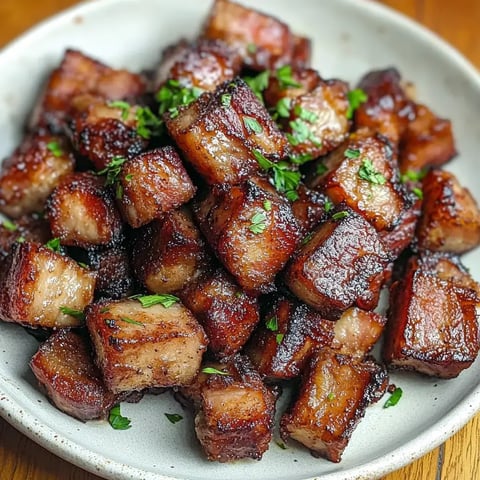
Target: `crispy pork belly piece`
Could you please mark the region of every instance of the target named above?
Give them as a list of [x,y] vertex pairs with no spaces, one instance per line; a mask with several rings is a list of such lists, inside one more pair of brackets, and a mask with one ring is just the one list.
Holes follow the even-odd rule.
[[259,319],[259,308],[258,299],[243,292],[233,279],[223,268],[219,267],[206,272],[199,278],[188,286],[179,294],[183,302],[193,313],[203,326],[209,340],[209,350],[216,359],[225,359],[240,351],[250,336]]
[[136,300],[125,299],[116,301],[107,301],[90,305],[86,310],[86,321],[96,354],[96,363],[100,368],[107,387],[115,393],[125,392],[147,388],[187,385],[193,381],[198,372],[203,354],[207,346],[207,339],[203,330],[190,311],[180,303],[175,303],[167,308],[160,304],[156,304],[147,308]]
[[326,217],[326,206],[329,200],[326,195],[318,191],[309,188],[303,184],[300,184],[297,190],[298,198],[294,201],[291,204],[292,211],[299,225],[302,235],[307,235],[320,221]]
[[240,72],[242,65],[242,58],[237,50],[221,40],[200,39],[190,45],[183,42],[167,49],[157,70],[156,79],[157,91],[167,80],[174,80],[189,88],[195,87],[207,91],[213,91],[220,84],[237,76]]
[[30,366],[41,387],[45,390],[47,395],[54,405],[64,412],[82,421],[105,418],[111,408],[116,402],[116,396],[107,389],[101,377],[100,372],[94,363],[90,344],[86,337],[63,328],[49,337],[39,348],[30,362]]
[[137,228],[163,216],[170,211],[189,201],[195,193],[196,189],[186,171],[179,156],[173,147],[167,146],[143,153],[123,164],[118,179],[120,195],[117,195],[117,203],[124,218],[133,228]]
[[91,249],[87,251],[88,261],[89,265],[96,272],[96,277],[95,294],[96,298],[103,298],[120,299],[132,293],[135,283],[133,273],[130,264],[130,252],[122,245],[116,245],[111,247]]
[[308,67],[311,63],[312,49],[312,43],[310,38],[297,35],[294,35],[293,38],[294,43],[292,57],[290,63],[294,68],[304,68]]
[[325,167],[325,171],[308,183],[310,187],[320,186],[335,204],[345,203],[373,224],[377,230],[391,230],[400,219],[402,212],[410,203],[403,185],[399,182],[399,172],[389,143],[381,137],[363,132],[353,135],[337,149],[326,158],[321,165]]
[[350,129],[350,122],[347,118],[347,113],[349,106],[347,95],[349,88],[345,82],[338,80],[321,81],[315,88],[307,93],[292,99],[290,106],[290,115],[285,130],[292,146],[293,156],[308,156],[315,158],[326,154],[338,147],[347,137]]
[[87,269],[81,267],[75,261],[48,248],[32,242],[16,243],[6,261],[5,269],[0,280],[0,318],[5,321],[19,323],[26,326],[50,328],[77,327],[84,323],[80,315],[72,316],[61,311],[65,308],[81,312],[93,299],[95,283],[95,274]]
[[34,110],[30,123],[31,127],[45,127],[55,132],[61,131],[63,129],[71,101],[75,96],[86,93],[103,97],[109,100],[121,100],[136,97],[144,93],[147,85],[142,77],[124,70],[115,70],[75,50],[67,50],[59,67],[53,71],[46,85],[45,90]]
[[389,139],[395,147],[396,147],[406,128],[410,119],[414,117],[414,104],[408,97],[401,84],[401,77],[398,71],[394,68],[384,69],[386,70],[373,71],[364,76],[359,83],[359,87],[367,94],[368,98],[366,102],[362,104],[355,110],[354,121],[356,129],[365,127],[374,132],[380,133]]
[[317,310],[327,319],[337,319],[345,309],[355,305],[366,310],[374,309],[378,302],[379,292],[385,277],[384,270],[391,259],[374,228],[362,217],[346,207],[335,212],[330,220],[320,225],[313,233],[308,242],[301,246],[285,270],[285,283],[297,297]]
[[150,136],[150,130],[140,129],[139,113],[143,107],[136,105],[132,106],[124,101],[110,102],[101,97],[86,94],[72,98],[72,120],[68,122],[68,133],[76,151],[91,160],[97,170],[102,170],[116,157],[132,158],[140,153],[147,147]]
[[409,122],[405,131],[401,139],[399,153],[399,162],[400,170],[404,173],[410,170],[419,171],[427,167],[438,167],[447,162],[456,155],[455,143],[450,120],[446,120],[438,117],[424,105],[415,104],[415,118]]
[[294,251],[300,236],[299,228],[288,201],[283,197],[264,179],[253,178],[241,185],[220,187],[212,189],[203,200],[195,204],[195,211],[200,227],[217,256],[239,284],[249,293],[261,292],[266,293],[272,289],[275,276],[284,266]]
[[280,297],[275,302],[264,318],[264,320],[252,337],[248,344],[246,352],[250,359],[261,375],[271,380],[276,379],[290,379],[298,376],[307,364],[314,349],[323,346],[327,346],[333,343],[335,322],[323,319],[319,313],[296,300]]
[[263,155],[273,161],[286,157],[288,145],[287,139],[280,131],[264,106],[243,80],[238,78],[221,84],[213,93],[205,93],[188,106],[180,108],[177,116],[166,116],[166,125],[169,133],[187,159],[209,184],[239,183],[258,171],[259,167],[253,152],[257,150]]
[[419,248],[436,251],[453,252],[459,254],[471,250],[480,243],[480,210],[469,190],[461,186],[458,180],[452,173],[438,170],[431,170],[423,180],[423,201],[422,214],[419,221],[417,230],[418,244]]
[[326,349],[314,356],[304,376],[298,396],[287,413],[282,416],[280,427],[283,440],[293,439],[301,443],[309,449],[314,456],[323,457],[333,462],[339,462],[354,430],[365,413],[367,407],[381,398],[385,392],[388,385],[388,376],[385,368],[370,360],[359,362],[348,356],[335,353]]
[[291,63],[294,56],[301,65],[302,59],[301,47],[297,38],[291,32],[288,25],[273,17],[260,12],[227,0],[216,0],[203,29],[202,36],[212,39],[220,39],[236,47],[242,56],[246,66],[255,70],[263,70],[276,68],[282,65]]
[[180,290],[196,278],[210,257],[206,250],[206,246],[200,232],[194,223],[190,211],[185,207],[178,210],[174,210],[167,214],[163,220],[156,220],[137,231],[133,244],[132,257],[132,263],[136,278],[150,291],[156,293],[172,293]]
[[227,462],[245,458],[260,459],[268,447],[272,437],[274,420],[275,404],[276,397],[263,383],[260,376],[254,369],[246,357],[236,355],[233,360],[226,364],[218,364],[208,363],[203,367],[221,370],[224,374],[215,374],[200,373],[192,385],[181,389],[182,394],[193,401],[196,407],[195,428],[198,439],[210,461]]
[[59,185],[53,191],[46,204],[46,211],[53,237],[59,237],[62,245],[82,247],[87,249],[93,247],[102,245],[107,246],[118,242],[122,236],[122,221],[115,204],[114,194],[111,189],[105,187],[103,179],[89,172],[73,173],[63,178]]
[[[390,302],[389,317],[384,342],[383,357],[391,368],[414,370],[427,375],[445,378],[452,378],[458,376],[460,372],[472,364],[478,353],[480,336],[476,313],[479,303],[478,293],[467,284],[464,279],[457,280],[458,269],[454,276],[448,274],[453,268],[453,263],[447,268],[445,263],[441,266],[435,266],[436,261],[418,260],[414,258],[409,263],[402,279],[395,282],[390,289]],[[444,271],[439,274],[437,268]]]
[[11,156],[2,163],[0,169],[0,211],[10,217],[17,218],[27,214],[43,211],[44,202],[63,177],[72,172],[75,165],[75,160],[68,145],[63,138],[49,135],[28,136]]

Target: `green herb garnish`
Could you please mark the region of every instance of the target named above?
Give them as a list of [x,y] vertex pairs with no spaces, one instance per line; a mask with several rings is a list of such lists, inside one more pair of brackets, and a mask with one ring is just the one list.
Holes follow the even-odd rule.
[[60,250],[60,238],[57,237],[50,240],[44,245],[47,248],[55,252],[59,252]]
[[313,155],[309,153],[305,153],[303,154],[293,155],[289,157],[291,162],[292,163],[296,165],[302,165],[314,159]]
[[154,305],[161,304],[163,307],[168,308],[181,300],[177,297],[170,294],[154,294],[150,295],[135,295],[128,298],[137,300],[141,303],[142,307],[147,308],[151,307]]
[[174,414],[164,413],[164,414],[169,421],[173,424],[180,422],[183,418],[184,417],[178,414]]
[[69,308],[69,307],[64,306],[60,306],[59,309],[63,314],[71,316],[77,319],[78,320],[85,320],[85,315],[83,311],[78,310]]
[[276,105],[275,110],[278,116],[278,117],[285,118],[290,118],[291,100],[289,97],[284,97],[279,100]]
[[279,82],[280,89],[285,89],[289,87],[297,88],[301,87],[301,84],[295,81],[292,75],[292,67],[289,65],[284,65],[276,70],[276,77]]
[[385,177],[379,172],[375,168],[371,160],[364,158],[358,172],[358,176],[362,179],[367,181],[373,184],[382,185],[386,183]]
[[300,105],[296,105],[293,112],[303,120],[309,123],[313,123],[317,121],[319,117],[316,113],[309,111],[305,109]]
[[254,77],[244,77],[243,79],[263,104],[263,91],[268,87],[269,81],[269,71],[267,70],[263,72]]
[[360,155],[360,150],[354,149],[346,149],[344,155],[346,158],[353,159],[358,158]]
[[289,122],[289,125],[293,133],[286,133],[287,138],[292,146],[297,146],[308,141],[312,142],[316,147],[321,147],[321,142],[313,133],[310,129],[306,122],[300,118],[296,118],[295,120]]
[[266,328],[271,331],[274,332],[278,331],[278,320],[276,316],[272,316],[274,317],[269,318],[265,323]]
[[368,96],[363,90],[358,88],[350,91],[347,94],[349,104],[346,115],[347,119],[352,119],[355,111],[360,105],[368,100]]
[[283,442],[278,441],[274,442],[278,445],[277,446],[283,450],[286,450],[287,448]]
[[120,430],[125,430],[131,428],[131,420],[128,418],[122,416],[120,410],[120,405],[115,405],[110,411],[108,420],[113,429]]
[[227,376],[231,375],[227,372],[211,367],[206,367],[201,370],[201,372],[207,374],[215,374]]
[[417,182],[421,181],[425,177],[428,172],[428,169],[423,169],[419,171],[407,170],[405,173],[401,175],[401,182],[403,183],[407,183],[408,181]]
[[232,95],[227,93],[225,93],[221,95],[221,103],[223,107],[229,107],[231,104]]
[[281,344],[282,340],[283,342],[284,334],[282,333],[278,333],[276,336],[276,342],[277,344]]
[[316,174],[319,175],[324,175],[328,170],[327,166],[322,162],[319,162],[316,167]]
[[419,199],[423,199],[423,193],[422,189],[416,187],[412,189],[412,191]]
[[336,398],[334,393],[332,392],[330,392],[327,396],[327,400],[329,401],[333,401]]
[[114,185],[121,171],[122,166],[127,160],[126,158],[119,156],[114,156],[104,169],[101,170],[96,173],[98,175],[106,175],[105,186]]
[[247,51],[248,53],[253,55],[254,54],[257,52],[257,45],[253,43],[249,43],[247,46]]
[[263,132],[263,128],[255,118],[248,116],[243,116],[243,122],[248,131],[257,134],[259,134]]
[[397,387],[386,401],[383,406],[383,408],[388,408],[397,405],[402,396],[403,392],[401,388]]
[[272,204],[270,200],[265,200],[263,203],[263,207],[265,211],[270,211],[272,207]]
[[251,218],[251,223],[249,227],[250,231],[255,234],[259,234],[263,233],[266,228],[266,222],[267,218],[264,212],[256,212]]
[[325,203],[324,207],[325,213],[327,213],[333,208],[333,204],[331,200],[329,198]]
[[52,142],[47,143],[46,147],[56,158],[60,157],[65,154],[64,153],[60,146],[58,142],[54,141],[50,141]]
[[178,115],[178,107],[188,105],[197,99],[203,92],[203,90],[197,87],[188,88],[181,85],[179,81],[171,79],[167,81],[165,85],[162,86],[155,96],[156,99],[159,104],[159,114],[162,115],[168,111],[173,118]]
[[18,228],[18,226],[13,222],[7,219],[2,222],[3,227],[9,231],[12,232],[16,231]]
[[312,238],[313,237],[313,233],[310,233],[306,235],[303,239],[301,243],[302,246],[307,244]]
[[339,211],[341,212],[337,212],[332,215],[332,219],[335,221],[337,221],[345,218],[349,216],[349,212],[347,211]]
[[141,322],[137,321],[128,317],[120,317],[120,320],[126,323],[132,324],[140,326],[146,326]]
[[120,109],[121,111],[121,119],[125,121],[128,117],[130,112],[131,106],[128,102],[119,100],[115,101],[111,101],[107,103],[107,106],[113,108]]

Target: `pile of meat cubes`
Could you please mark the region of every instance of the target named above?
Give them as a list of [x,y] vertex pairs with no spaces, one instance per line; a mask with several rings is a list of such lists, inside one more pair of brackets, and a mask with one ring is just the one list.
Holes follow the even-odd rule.
[[[43,389],[56,407],[82,421],[107,417],[113,406],[134,396],[169,388],[194,410],[196,435],[208,459],[224,462],[247,457],[260,459],[271,442],[278,385],[293,384],[293,401],[279,422],[284,441],[297,440],[316,455],[338,463],[353,431],[368,405],[382,397],[389,384],[387,369],[406,369],[441,378],[456,377],[475,360],[479,347],[477,312],[480,289],[458,257],[480,243],[480,212],[473,197],[452,174],[439,168],[456,154],[450,123],[417,102],[394,68],[367,73],[353,90],[344,81],[324,78],[309,66],[310,42],[277,19],[226,0],[216,0],[199,36],[194,42],[182,41],[166,49],[156,70],[147,76],[114,69],[71,49],[50,76],[34,110],[25,139],[0,168],[0,211],[8,218],[0,228],[0,318],[42,334],[44,340],[29,364]],[[386,316],[374,312],[382,288],[390,288],[390,302]],[[382,364],[368,354],[381,335],[384,339]]]

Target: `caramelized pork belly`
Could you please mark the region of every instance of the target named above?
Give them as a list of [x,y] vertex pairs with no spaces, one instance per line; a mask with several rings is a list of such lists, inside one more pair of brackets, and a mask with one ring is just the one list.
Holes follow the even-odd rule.
[[87,248],[103,245],[111,245],[119,241],[122,235],[122,223],[120,215],[116,208],[112,190],[104,186],[104,180],[89,172],[70,174],[64,178],[51,194],[46,205],[46,211],[53,237],[58,237],[63,245]]
[[74,260],[55,252],[48,248],[32,242],[15,243],[10,254],[7,258],[3,273],[0,280],[0,318],[5,321],[18,323],[32,327],[43,327],[54,328],[79,326],[83,324],[83,320],[80,315],[72,316],[63,312],[65,308],[80,312],[92,301],[95,284],[95,274],[87,269],[81,267]]
[[244,293],[229,274],[219,267],[210,271],[205,271],[202,276],[186,287],[180,294],[182,300],[200,322],[205,330],[209,341],[209,350],[215,358],[222,359],[230,357],[242,349],[259,320],[259,307],[257,298]]
[[189,310],[180,303],[175,303],[167,308],[160,304],[156,304],[147,308],[136,300],[125,299],[116,301],[107,301],[90,305],[86,310],[86,321],[96,354],[96,363],[100,368],[107,387],[115,393],[125,392],[147,388],[186,385],[192,382],[198,372],[203,353],[206,349],[207,339],[203,330]]
[[67,50],[60,65],[52,73],[46,85],[45,90],[34,110],[30,123],[31,127],[45,127],[57,132],[63,130],[72,99],[76,96],[86,93],[100,96],[108,100],[121,100],[139,96],[145,92],[146,84],[142,77],[124,70],[115,70],[75,50]]
[[355,128],[359,129],[366,126],[370,131],[379,133],[389,139],[395,147],[396,147],[406,128],[410,119],[414,117],[414,104],[407,96],[401,84],[401,77],[398,71],[394,68],[390,68],[385,70],[373,71],[365,75],[359,83],[359,88],[363,90],[367,95],[367,100],[356,109],[354,117]]
[[410,170],[419,171],[427,167],[437,167],[442,165],[455,156],[456,152],[455,143],[452,130],[451,122],[438,117],[424,105],[416,104],[414,112],[414,119],[408,123],[407,127],[401,139],[399,153],[399,162],[400,170],[404,173]]
[[75,164],[75,160],[68,145],[63,138],[49,135],[36,135],[26,137],[14,153],[1,164],[0,171],[0,211],[10,217],[15,218],[31,213],[43,211],[44,202],[63,177],[72,172]]
[[288,144],[286,137],[282,134],[264,106],[242,79],[222,83],[213,93],[205,93],[188,106],[180,108],[177,116],[167,115],[166,124],[169,133],[187,159],[209,184],[239,183],[258,171],[259,166],[253,152],[258,150],[262,155],[274,161],[286,156]]
[[169,293],[179,291],[198,276],[203,266],[210,259],[200,232],[194,223],[190,211],[184,207],[167,214],[163,220],[157,220],[137,231],[133,242],[132,263],[136,278],[145,285],[149,291],[157,293]]
[[168,80],[173,80],[184,86],[191,88],[195,87],[205,91],[213,91],[220,84],[237,76],[240,72],[242,64],[242,58],[237,50],[221,40],[200,39],[190,45],[183,41],[176,45],[170,47],[165,51],[161,62],[156,72],[155,77],[156,91]]
[[322,319],[319,313],[313,310],[306,305],[295,300],[280,296],[275,302],[264,318],[262,323],[251,338],[246,351],[250,359],[261,375],[271,379],[287,379],[297,377],[305,367],[313,350],[320,346],[328,346],[333,342],[334,332],[334,322]]
[[388,377],[385,368],[370,360],[362,362],[355,361],[350,357],[335,353],[327,349],[317,353],[312,359],[308,369],[304,374],[302,386],[299,390],[298,397],[281,420],[281,433],[284,440],[291,438],[305,445],[314,456],[321,456],[333,462],[339,462],[353,432],[369,404],[376,402],[383,396],[388,385]]
[[431,170],[423,180],[423,201],[422,214],[419,221],[417,230],[418,246],[422,249],[459,253],[463,253],[476,247],[480,242],[480,210],[475,200],[467,188],[462,187],[457,179],[452,173],[438,170]]
[[307,235],[313,227],[317,225],[326,215],[326,206],[329,198],[324,194],[316,190],[311,189],[302,184],[300,184],[297,190],[298,198],[291,203],[292,212],[297,221],[302,235]]
[[196,204],[195,211],[200,227],[217,256],[239,284],[249,293],[266,292],[272,289],[275,276],[284,266],[294,251],[299,239],[300,232],[289,202],[283,197],[265,179],[253,178],[241,185],[213,188],[205,198]]
[[173,147],[167,146],[146,152],[126,162],[122,166],[118,181],[117,194],[117,203],[124,218],[133,228],[137,228],[163,216],[167,212],[174,209],[187,202],[192,198],[196,190],[182,163],[180,158]]
[[68,330],[62,329],[49,337],[39,348],[30,362],[30,366],[40,385],[54,405],[64,412],[80,420],[85,421],[106,417],[110,409],[116,402],[116,396],[107,389],[101,378],[100,372],[94,364],[90,344],[86,337]]
[[299,248],[287,267],[285,273],[285,282],[292,292],[303,301],[319,311],[325,318],[336,319],[349,307],[355,305],[366,310],[371,310],[377,305],[379,292],[384,280],[384,271],[391,258],[386,250],[374,228],[362,217],[348,208],[336,210],[330,220],[322,224],[313,231],[311,238]]
[[220,39],[237,48],[243,58],[244,64],[250,68],[256,70],[274,69],[282,65],[294,62],[300,65],[309,60],[309,55],[304,51],[305,45],[301,45],[298,38],[293,35],[286,24],[271,16],[227,0],[216,0],[204,26],[202,36],[212,39]]
[[237,355],[227,364],[204,363],[204,369],[213,368],[224,373],[220,374],[200,373],[192,385],[181,389],[182,394],[193,401],[196,407],[195,428],[197,437],[210,461],[227,462],[244,458],[260,459],[268,447],[272,437],[276,397],[262,382],[260,375],[255,371],[246,357]]
[[345,203],[374,225],[377,230],[391,230],[398,221],[404,209],[408,206],[409,201],[403,187],[400,183],[398,169],[390,145],[384,138],[364,132],[354,134],[336,150],[321,162],[322,170],[317,169],[317,176],[311,178],[307,184],[313,188],[318,187],[322,188],[335,204]]
[[147,147],[151,132],[140,128],[139,114],[142,107],[138,106],[132,106],[124,101],[111,102],[100,97],[87,94],[72,98],[71,120],[68,124],[68,133],[76,151],[91,160],[97,170],[102,170],[116,157],[123,157],[130,158],[140,153]]
[[452,261],[449,266],[446,258],[441,263],[439,257],[430,259],[413,257],[408,264],[406,271],[402,279],[395,282],[390,289],[390,307],[383,353],[385,361],[393,368],[414,370],[427,375],[449,378],[456,377],[463,370],[471,365],[478,354],[480,337],[476,313],[479,302],[478,291],[471,288],[472,284],[465,280],[466,273],[459,270]]

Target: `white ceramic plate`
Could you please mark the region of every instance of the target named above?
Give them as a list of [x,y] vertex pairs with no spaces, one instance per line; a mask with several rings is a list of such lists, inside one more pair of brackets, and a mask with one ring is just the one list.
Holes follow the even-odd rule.
[[[243,461],[228,465],[213,464],[205,461],[195,441],[190,415],[185,414],[185,420],[175,425],[169,423],[163,413],[181,412],[180,407],[168,394],[144,399],[139,405],[123,405],[123,413],[131,418],[133,427],[126,431],[115,431],[105,422],[81,423],[57,411],[37,389],[27,364],[38,343],[17,326],[3,323],[0,327],[0,414],[29,437],[65,459],[90,471],[111,479],[141,479],[242,480],[246,478],[270,480],[322,479],[327,480],[371,479],[398,468],[436,446],[460,428],[480,407],[480,361],[453,381],[440,381],[404,374],[392,375],[392,381],[404,390],[403,398],[395,408],[383,409],[381,403],[371,408],[355,432],[340,464],[312,458],[304,449],[293,447],[283,450],[273,443],[261,462]],[[287,21],[296,32],[311,36],[314,46],[314,65],[326,77],[336,76],[355,82],[367,70],[396,65],[407,79],[415,81],[419,98],[439,113],[453,119],[460,155],[449,167],[473,192],[480,193],[480,178],[477,167],[480,135],[480,80],[475,70],[451,48],[433,35],[402,17],[374,3],[355,0],[263,0],[260,7]],[[114,66],[138,70],[156,65],[161,48],[183,36],[194,37],[211,2],[194,0],[103,0],[75,8],[41,25],[12,44],[0,54],[0,158],[5,157],[20,140],[22,127],[43,79],[59,60],[65,48],[76,47]],[[464,258],[476,278],[480,280],[480,253],[475,251]],[[253,0],[245,0],[245,4],[259,4]]]

